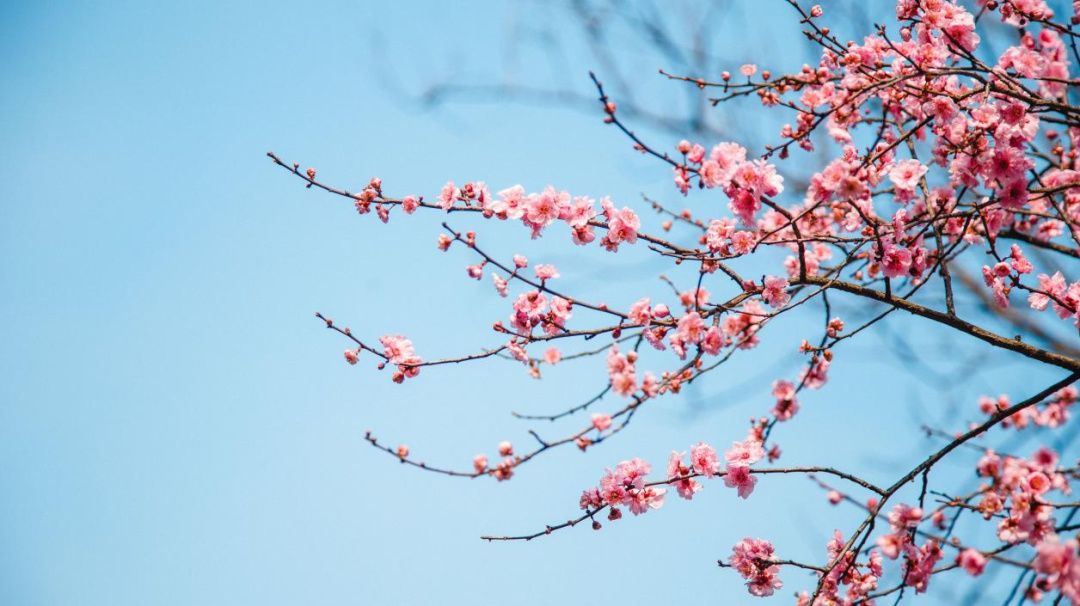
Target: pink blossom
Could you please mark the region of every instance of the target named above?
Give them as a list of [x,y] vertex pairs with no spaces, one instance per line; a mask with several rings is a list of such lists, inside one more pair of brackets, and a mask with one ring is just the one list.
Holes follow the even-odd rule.
[[648,397],[655,397],[659,392],[659,386],[655,376],[651,371],[646,371],[641,385],[641,389]]
[[549,347],[544,353],[544,361],[549,364],[552,365],[558,364],[561,360],[561,354],[558,348],[554,347]]
[[556,296],[551,298],[550,305],[551,309],[548,320],[544,327],[547,334],[557,334],[561,328],[565,327],[566,323],[572,316],[572,304],[569,300]]
[[[651,468],[649,464],[643,460],[636,458],[620,462],[614,470],[608,470],[601,479],[600,483],[599,494],[605,504],[614,506],[621,505],[628,507],[633,514],[639,515],[651,509],[656,509],[662,506],[665,489],[645,485],[645,479]],[[614,514],[608,519],[617,519],[619,514]]]
[[1069,598],[1074,604],[1080,602],[1080,556],[1078,552],[1080,545],[1075,538],[1062,542],[1058,535],[1050,534],[1036,546],[1036,556],[1034,560],[1034,567],[1037,572],[1045,576],[1046,586],[1050,589],[1059,589],[1063,595]]
[[703,307],[708,304],[709,295],[709,291],[703,287],[685,291],[679,293],[680,303],[689,311],[694,309]]
[[756,484],[757,480],[750,472],[749,468],[745,466],[728,464],[724,478],[725,486],[732,488],[736,488],[738,496],[744,499],[748,498],[753,491]]
[[658,509],[663,506],[666,489],[650,486],[632,492],[627,506],[634,515],[639,515],[645,513],[650,509]]
[[916,527],[921,521],[923,513],[922,509],[918,507],[912,507],[905,504],[898,504],[892,510],[887,517],[891,526],[895,530],[904,530]]
[[492,472],[493,477],[500,482],[509,480],[513,475],[516,462],[513,458],[507,458],[496,465],[495,469]]
[[790,284],[786,279],[773,276],[767,276],[764,280],[764,287],[762,293],[763,300],[773,308],[779,308],[785,306],[790,300],[790,296],[786,291]]
[[1019,274],[1025,274],[1033,272],[1033,266],[1027,259],[1018,244],[1013,244],[1010,249],[1011,267]]
[[438,197],[440,207],[444,210],[449,210],[453,205],[455,200],[459,195],[459,191],[451,180],[445,184]]
[[720,329],[716,326],[710,326],[706,331],[700,345],[702,350],[709,355],[718,355],[727,342]]
[[613,345],[609,350],[607,360],[609,377],[613,390],[620,395],[631,396],[636,389],[636,378],[634,364],[630,357],[636,355],[631,351],[629,356],[621,354],[617,346]]
[[721,180],[725,182],[720,186],[724,188],[734,175],[736,168],[746,161],[747,157],[746,149],[742,146],[736,143],[728,142],[723,142],[714,146],[710,152],[710,160],[718,164],[722,172]]
[[905,248],[890,243],[886,245],[882,260],[885,275],[891,278],[907,276],[912,263],[912,256],[910,251]]
[[753,248],[756,244],[758,240],[754,232],[743,230],[735,232],[731,237],[732,251],[737,255],[744,255],[752,252]]
[[729,204],[730,209],[734,212],[745,225],[752,225],[754,222],[754,217],[756,213],[761,207],[761,201],[759,196],[756,196],[750,191],[742,189],[735,189],[732,194]]
[[498,294],[502,297],[506,297],[508,294],[508,284],[507,280],[502,279],[496,272],[492,272],[492,277],[493,283]]
[[1063,319],[1078,313],[1080,305],[1080,280],[1068,286],[1064,277],[1059,270],[1051,276],[1044,274],[1038,276],[1038,288],[1028,296],[1028,302],[1032,308],[1040,311],[1045,310],[1048,305],[1052,303],[1053,310]]
[[1050,490],[1052,486],[1051,481],[1046,475],[1041,472],[1035,472],[1027,477],[1028,487],[1033,494],[1040,495]]
[[523,333],[530,333],[534,327],[540,324],[543,316],[548,307],[548,299],[538,291],[535,290],[520,294],[513,304],[513,313],[511,317],[511,324],[519,331]]
[[355,365],[358,360],[358,354],[359,350],[355,350],[347,349],[344,353],[345,360],[351,365]]
[[585,228],[597,215],[592,198],[580,196],[574,198],[570,206],[566,220],[572,228],[579,229]]
[[726,459],[731,465],[746,466],[752,465],[762,459],[765,455],[764,449],[760,441],[750,438],[741,442],[733,442],[732,446],[725,454]]
[[889,172],[888,176],[898,190],[912,192],[917,187],[920,179],[927,174],[928,168],[917,160],[911,159],[897,162]]
[[648,326],[652,318],[652,312],[650,308],[650,299],[646,297],[637,301],[631,305],[628,315],[631,321],[640,326]]
[[473,466],[474,470],[478,473],[483,473],[487,469],[488,465],[488,458],[482,454],[477,454],[473,459]]
[[579,500],[579,507],[583,510],[595,510],[603,507],[603,500],[598,489],[596,488],[592,488],[584,490]]
[[516,185],[498,192],[499,200],[492,203],[491,208],[494,212],[513,220],[521,219],[524,215],[526,202],[526,197],[524,188],[520,185]]
[[545,264],[537,264],[534,269],[535,269],[536,276],[540,281],[557,278],[561,276],[553,265]]
[[506,343],[507,350],[513,358],[525,364],[529,364],[529,357],[525,349],[522,344],[512,339]]
[[677,494],[684,499],[692,499],[693,495],[702,489],[702,485],[693,478],[688,477],[691,473],[691,469],[684,464],[682,460],[684,453],[672,451],[669,460],[667,472],[668,479],[675,487]]
[[699,343],[703,338],[705,334],[704,323],[699,313],[695,311],[687,314],[682,317],[677,324],[676,330],[669,339],[673,349],[681,359],[685,357],[687,346]]
[[690,176],[686,168],[682,166],[678,166],[674,168],[674,182],[678,190],[684,195],[688,193],[691,185]]
[[773,415],[779,421],[786,421],[791,419],[798,411],[799,407],[794,384],[789,381],[783,380],[776,380],[773,385],[772,394],[776,399],[776,403],[773,409]]
[[637,231],[640,226],[640,221],[636,214],[629,208],[625,207],[620,210],[611,209],[608,215],[608,232],[606,239],[615,246],[622,241],[633,245],[637,239]]
[[549,186],[542,192],[528,196],[526,200],[525,211],[525,220],[535,228],[542,228],[552,223],[567,212],[570,202],[570,194],[566,192],[557,192],[553,187]]
[[706,233],[705,242],[711,251],[716,252],[723,252],[727,250],[730,244],[731,238],[735,231],[735,222],[728,218],[710,220]]
[[706,151],[704,147],[698,144],[694,144],[687,154],[687,161],[693,164],[698,164],[702,163]]
[[720,467],[717,453],[712,447],[702,442],[700,442],[691,448],[690,458],[695,471],[703,476],[710,477],[716,475],[719,471]]
[[421,363],[421,359],[415,355],[412,342],[408,339],[399,335],[385,335],[379,338],[379,339],[384,348],[384,354],[388,361],[399,366],[400,371],[404,377],[412,377],[417,375],[420,369],[415,366]]
[[957,562],[970,576],[978,576],[982,574],[986,565],[987,561],[986,557],[980,552],[974,549],[969,548],[961,551],[957,558]]
[[358,213],[362,215],[369,213],[371,204],[378,196],[377,192],[370,188],[365,188],[361,193],[355,196],[356,200],[354,206]]
[[922,547],[909,549],[906,553],[908,557],[908,563],[904,580],[905,585],[914,587],[917,593],[922,593],[926,591],[930,579],[933,574],[935,564],[942,558],[943,554],[938,542],[931,538]]
[[612,418],[610,415],[602,413],[594,413],[591,418],[593,427],[601,432],[607,430],[612,424]]

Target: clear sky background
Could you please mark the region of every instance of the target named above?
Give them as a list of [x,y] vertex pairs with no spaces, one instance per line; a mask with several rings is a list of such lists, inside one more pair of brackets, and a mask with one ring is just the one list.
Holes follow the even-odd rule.
[[[561,82],[591,96],[588,55],[571,47],[560,69],[519,48],[521,26],[566,16],[531,5],[429,2],[407,7],[368,2],[5,3],[0,8],[0,336],[0,603],[14,605],[103,604],[547,604],[561,601],[754,603],[735,574],[714,565],[744,535],[772,538],[783,556],[820,559],[832,528],[851,529],[856,512],[828,506],[821,491],[802,478],[766,478],[748,503],[715,482],[690,503],[672,498],[661,511],[607,525],[599,534],[581,527],[530,544],[485,544],[479,535],[532,531],[577,513],[577,495],[611,464],[639,455],[661,467],[669,450],[705,440],[721,445],[744,436],[747,418],[768,409],[770,381],[796,372],[798,341],[816,335],[796,318],[776,325],[768,342],[680,396],[648,405],[621,436],[584,454],[566,449],[528,464],[510,483],[455,480],[402,467],[362,441],[367,428],[392,445],[405,441],[424,460],[461,467],[505,438],[525,447],[531,425],[510,418],[509,410],[554,412],[587,398],[604,385],[603,359],[548,369],[539,383],[510,361],[429,370],[399,387],[365,361],[353,368],[341,361],[345,342],[312,318],[320,310],[370,339],[389,332],[409,335],[425,358],[464,353],[500,342],[488,327],[510,310],[489,285],[465,278],[466,251],[437,252],[440,216],[396,217],[386,226],[330,196],[308,190],[264,158],[267,149],[311,167],[326,181],[355,189],[376,173],[390,192],[435,194],[446,180],[557,187],[642,208],[641,192],[708,212],[726,212],[720,199],[702,193],[677,202],[668,169],[640,156],[596,114],[538,103],[486,102],[422,111],[413,95],[434,80]],[[885,483],[919,460],[921,420],[955,429],[976,416],[975,398],[984,393],[1029,394],[1056,377],[937,329],[915,331],[899,316],[888,323],[890,335],[906,331],[926,364],[947,373],[963,354],[983,353],[966,384],[941,390],[887,352],[890,339],[871,336],[839,352],[828,388],[804,397],[804,413],[776,433],[788,464],[835,464]],[[618,305],[667,289],[655,277],[668,268],[639,248],[617,256],[570,246],[562,231],[533,243],[522,226],[454,218],[455,229],[479,228],[484,245],[505,259],[517,251],[560,268],[565,289]],[[777,1],[766,18],[735,21],[717,35],[715,48],[736,65],[751,60],[780,69],[801,66],[797,31]],[[640,63],[641,91],[680,104],[684,90],[653,75],[662,64],[630,45],[619,56]],[[932,478],[970,483],[970,457],[960,455]],[[787,570],[778,603],[813,581]],[[548,437],[571,432],[582,420],[537,428]],[[966,583],[924,603],[955,603]],[[721,114],[720,123],[739,123],[742,116]]]

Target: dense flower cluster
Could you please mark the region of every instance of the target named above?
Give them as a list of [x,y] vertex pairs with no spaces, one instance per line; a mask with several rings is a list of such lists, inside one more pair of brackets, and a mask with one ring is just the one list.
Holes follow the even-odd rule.
[[737,543],[733,548],[728,564],[747,580],[747,586],[750,593],[756,596],[770,596],[784,584],[778,579],[779,567],[773,563],[774,555],[774,547],[770,542],[761,539],[745,538]]
[[663,505],[666,489],[646,484],[645,480],[651,468],[648,462],[635,458],[618,464],[614,470],[608,470],[601,479],[599,487],[584,491],[579,501],[580,508],[587,510],[596,510],[606,506],[610,507],[608,519],[613,520],[621,518],[620,506],[626,506],[634,515],[640,515],[651,509],[658,509]]

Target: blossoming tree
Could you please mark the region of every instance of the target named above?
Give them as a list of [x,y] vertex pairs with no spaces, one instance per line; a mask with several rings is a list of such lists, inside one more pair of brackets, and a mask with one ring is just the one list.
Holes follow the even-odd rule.
[[[438,248],[464,247],[476,260],[464,270],[468,278],[491,281],[492,295],[508,299],[508,315],[492,325],[503,344],[433,361],[420,355],[406,336],[358,334],[322,314],[317,317],[348,342],[344,361],[386,369],[394,383],[417,379],[425,367],[509,357],[538,377],[542,367],[594,356],[606,356],[606,386],[568,409],[532,420],[590,419],[557,439],[536,438],[529,448],[501,442],[496,458],[482,453],[461,467],[432,465],[411,458],[408,446],[390,446],[367,434],[370,445],[415,468],[451,476],[510,480],[525,464],[557,448],[591,449],[625,430],[639,409],[690,384],[770,336],[770,323],[797,308],[821,307],[821,321],[805,327],[802,372],[774,378],[771,400],[744,435],[729,436],[727,449],[700,442],[673,452],[660,470],[639,457],[611,466],[577,498],[579,514],[529,534],[484,537],[492,541],[532,540],[585,524],[599,530],[605,522],[653,511],[673,496],[688,500],[714,483],[751,500],[757,484],[776,474],[809,475],[835,504],[845,501],[863,511],[861,524],[836,531],[817,561],[788,560],[765,538],[745,537],[720,564],[745,578],[749,594],[768,597],[784,585],[782,570],[790,566],[810,573],[812,581],[795,589],[797,605],[866,604],[929,590],[936,576],[956,568],[976,577],[992,566],[1015,569],[1024,599],[1080,604],[1080,504],[1067,498],[1080,471],[1046,444],[1026,453],[986,448],[983,439],[1029,428],[1058,429],[1069,423],[1080,377],[1080,160],[1080,104],[1073,103],[1080,1],[1069,16],[1056,15],[1043,0],[984,0],[971,7],[944,0],[899,0],[892,26],[878,26],[860,41],[843,41],[831,32],[823,8],[786,0],[821,59],[793,73],[778,75],[748,64],[709,80],[704,74],[662,73],[675,84],[696,87],[715,104],[756,96],[764,110],[790,114],[776,141],[756,157],[738,142],[651,142],[633,132],[596,76],[599,115],[672,176],[675,191],[726,199],[729,212],[700,217],[651,202],[660,218],[651,229],[634,208],[550,188],[532,194],[515,185],[492,192],[484,182],[450,183],[431,196],[391,194],[376,177],[355,193],[324,183],[315,172],[269,154],[271,160],[313,187],[347,199],[361,215],[373,214],[382,221],[419,212],[462,214],[522,224],[530,237],[570,238],[567,246],[600,246],[613,253],[642,246],[673,266],[692,267],[697,280],[667,292],[645,293],[623,310],[558,287],[559,269],[515,254],[489,251],[475,231],[460,232],[445,223]],[[973,404],[969,426],[927,430],[941,439],[922,461],[886,484],[828,466],[784,467],[773,433],[782,425],[797,425],[802,391],[826,388],[830,366],[846,341],[872,331],[897,310],[1060,374],[1058,379],[1014,396],[987,397]],[[1033,340],[994,332],[992,323],[958,314],[953,280],[967,268],[982,272],[976,289]],[[965,493],[928,490],[929,475],[934,466],[959,449],[978,450],[978,489]],[[797,192],[784,180],[785,165],[815,148],[828,154]],[[857,301],[875,312],[857,323],[835,316],[829,298]],[[787,254],[767,275],[751,276],[742,267],[771,249]],[[1055,339],[1022,320],[1034,314],[1059,324]],[[981,520],[982,535],[957,536],[959,517]],[[979,34],[992,20],[1000,48],[991,50]],[[612,412],[597,412],[600,401],[619,403]],[[647,349],[659,361],[643,369]]]

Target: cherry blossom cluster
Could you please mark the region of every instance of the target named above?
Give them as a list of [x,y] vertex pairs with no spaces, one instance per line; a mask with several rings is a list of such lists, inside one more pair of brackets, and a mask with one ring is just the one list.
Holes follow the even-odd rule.
[[774,555],[774,547],[770,542],[761,539],[745,538],[738,542],[732,549],[732,554],[728,564],[747,580],[746,584],[750,594],[761,597],[772,595],[775,591],[783,586],[782,582],[778,579],[779,567],[773,563]]
[[[1061,427],[1069,421],[1070,415],[1069,410],[1078,400],[1078,391],[1076,387],[1070,386],[1059,391],[1050,399],[1041,406],[1035,406],[1021,410],[1003,420],[1001,427],[1012,427],[1018,430],[1022,430],[1030,426],[1053,428]],[[984,396],[980,398],[978,404],[981,411],[987,415],[1009,408],[1011,404],[1010,398],[1004,393],[995,398]]]
[[[432,198],[386,194],[381,180],[373,177],[356,193],[324,184],[313,170],[270,158],[313,187],[347,198],[359,213],[389,222],[392,213],[436,212],[451,217],[522,221],[534,239],[565,222],[573,243],[625,254],[625,244],[697,273],[686,285],[662,275],[672,292],[630,292],[629,306],[613,306],[562,290],[561,270],[516,254],[489,254],[475,231],[456,231],[447,221],[436,245],[442,251],[464,247],[467,279],[489,280],[507,306],[492,323],[496,344],[446,358],[419,358],[409,338],[388,334],[370,342],[319,314],[327,326],[351,341],[344,358],[350,366],[369,355],[399,383],[424,368],[504,358],[522,363],[537,380],[542,366],[597,358],[599,393],[556,413],[514,415],[553,423],[584,412],[589,418],[555,439],[531,430],[532,449],[500,442],[497,460],[481,453],[460,469],[430,465],[404,445],[392,448],[367,435],[369,443],[415,468],[455,476],[508,481],[526,464],[554,448],[573,445],[585,452],[625,430],[639,409],[686,386],[761,342],[776,317],[821,306],[821,321],[799,328],[789,347],[804,356],[798,367],[776,377],[746,436],[721,454],[705,441],[669,455],[666,472],[650,478],[652,467],[643,457],[621,461],[581,494],[579,517],[528,535],[485,537],[490,540],[531,540],[584,522],[599,530],[602,511],[609,522],[661,508],[669,490],[689,501],[715,478],[744,500],[771,474],[807,475],[824,488],[829,503],[856,507],[864,522],[849,532],[834,531],[819,564],[780,559],[768,539],[743,538],[723,565],[741,574],[752,596],[770,596],[783,586],[779,574],[785,566],[813,572],[814,586],[795,594],[798,606],[873,604],[885,595],[927,592],[938,574],[956,568],[976,577],[994,565],[1033,575],[1023,594],[1033,602],[1050,593],[1080,605],[1080,552],[1073,518],[1080,506],[1067,500],[1080,470],[1047,445],[1026,457],[974,444],[999,427],[1051,431],[1070,424],[1080,366],[1080,266],[1080,117],[1072,72],[1080,61],[1078,12],[1063,20],[1042,0],[978,0],[971,6],[948,0],[898,0],[894,20],[857,41],[841,41],[824,22],[825,10],[787,0],[821,58],[785,75],[748,63],[712,82],[696,75],[663,75],[713,93],[713,105],[755,96],[765,109],[795,114],[760,155],[735,141],[654,146],[630,129],[598,78],[593,77],[605,121],[630,139],[635,149],[673,172],[676,192],[701,199],[700,211],[674,211],[653,200],[664,236],[652,233],[634,209],[549,187],[531,194],[518,184],[492,193],[484,182],[448,183]],[[886,487],[831,467],[764,467],[781,459],[777,437],[810,401],[805,390],[823,389],[846,341],[872,329],[897,311],[954,331],[994,350],[1070,374],[1017,400],[1007,395],[981,398],[965,431],[928,431],[944,443]],[[929,471],[961,447],[980,451],[971,467],[978,489],[958,496],[930,488]],[[824,159],[805,178],[789,163],[799,151],[821,151]],[[829,302],[839,297],[862,303],[867,313],[839,318]],[[956,295],[961,285],[987,304],[976,316]],[[983,536],[959,537],[955,526],[961,517],[986,529]],[[823,483],[825,475],[845,482],[862,496]],[[919,499],[900,503],[901,492],[920,485]],[[998,45],[983,44],[983,37],[1005,31]],[[605,400],[609,411],[588,410]]]
[[606,233],[599,242],[608,250],[616,251],[621,243],[634,244],[641,221],[632,209],[625,207],[617,209],[608,197],[600,200],[601,211],[597,212],[595,200],[586,196],[573,196],[565,191],[558,191],[550,185],[539,193],[526,193],[522,186],[516,185],[499,191],[497,196],[492,196],[484,182],[468,182],[459,188],[452,181],[445,184],[438,197],[438,206],[446,211],[463,208],[479,209],[486,217],[493,217],[502,220],[519,220],[530,229],[533,238],[539,237],[545,228],[557,221],[565,222],[570,227],[572,240],[577,244],[582,245],[590,243],[596,239],[594,219],[601,215],[606,221]]
[[[703,488],[697,478],[723,478],[725,486],[736,489],[739,497],[746,499],[752,493],[757,481],[749,467],[766,456],[759,439],[749,436],[745,441],[735,442],[725,455],[727,463],[722,469],[717,450],[702,441],[690,448],[688,462],[686,452],[672,451],[668,461],[667,479],[646,483],[645,479],[651,469],[650,463],[638,458],[622,462],[604,474],[598,487],[585,490],[579,500],[579,506],[591,517],[602,509],[609,508],[608,520],[621,519],[620,505],[626,507],[637,516],[651,509],[658,509],[663,505],[666,489],[657,487],[664,484],[673,486],[680,497],[689,500]],[[602,431],[611,424],[608,415],[594,415],[593,420],[597,430]]]

